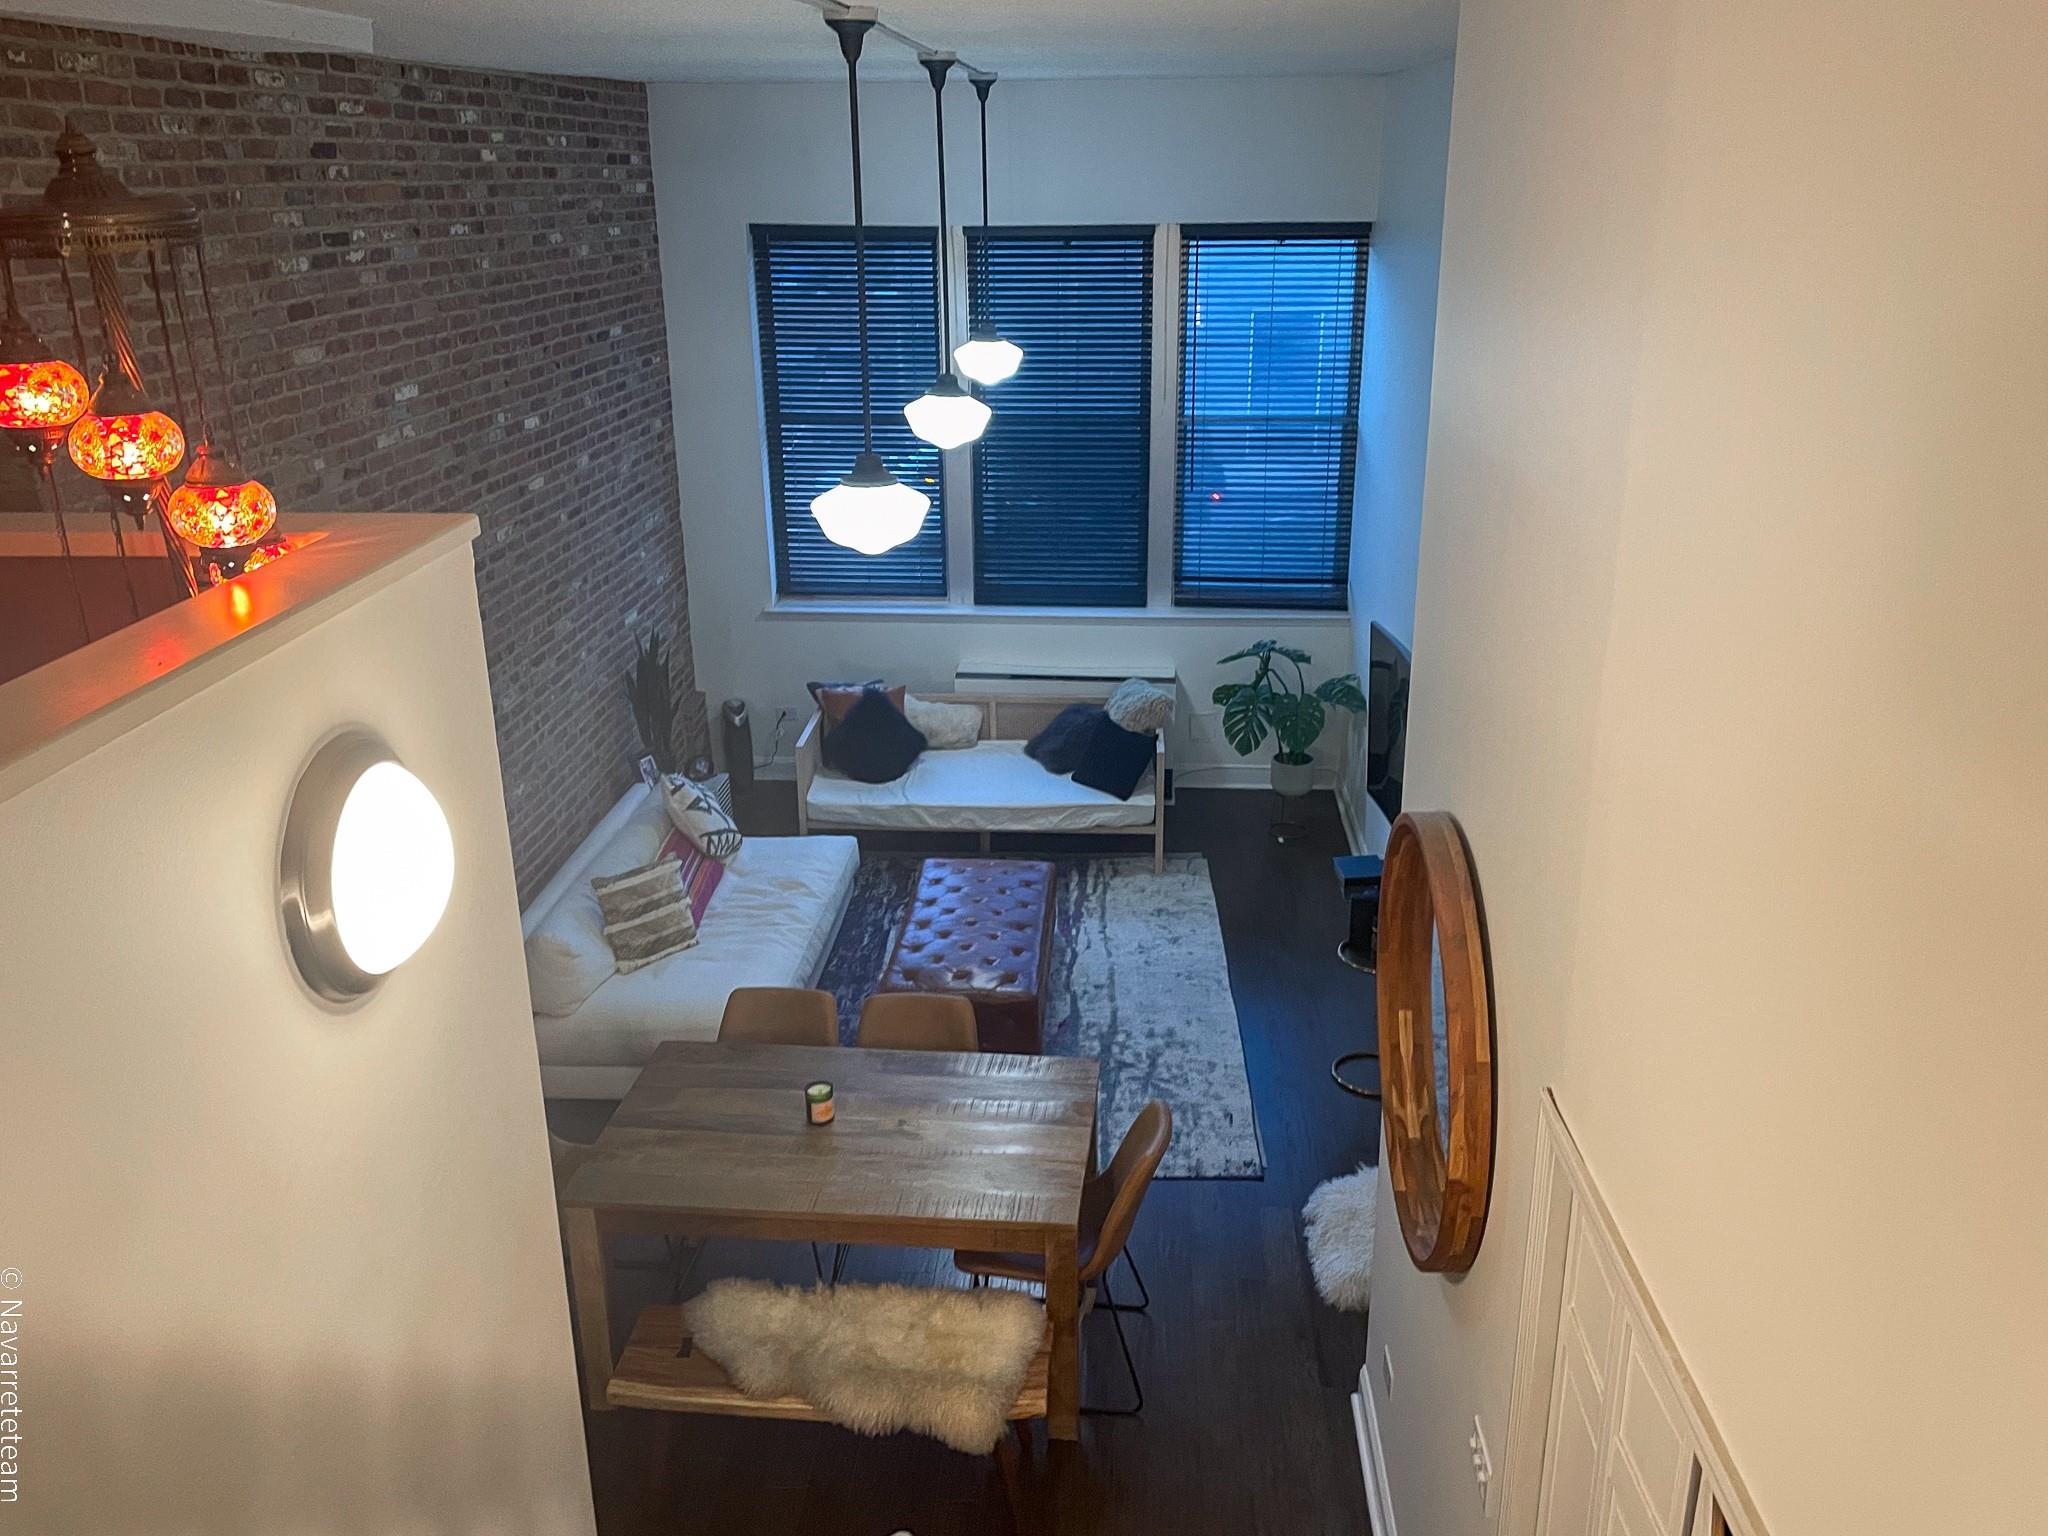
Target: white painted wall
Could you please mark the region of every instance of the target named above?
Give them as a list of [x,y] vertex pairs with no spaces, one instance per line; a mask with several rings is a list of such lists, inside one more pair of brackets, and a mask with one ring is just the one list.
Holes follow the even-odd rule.
[[[593,1520],[509,848],[470,552],[466,542],[322,621],[25,788],[0,775],[0,1099],[9,1200],[0,1228],[0,1266],[19,1269],[23,1304],[20,1529],[51,1536],[175,1530],[299,1531],[334,1536],[453,1530],[589,1536]],[[349,722],[373,727],[438,795],[451,823],[458,864],[450,907],[432,939],[359,1009],[337,1013],[302,988],[288,958],[276,901],[279,835],[298,770],[322,736]],[[158,626],[131,666],[144,679],[192,654],[181,636],[276,622],[276,601],[324,551],[318,546],[67,658],[79,664]],[[37,718],[30,676],[8,686],[0,715]],[[90,668],[74,675],[59,706],[98,698]]]
[[2048,1141],[2042,869],[2048,866],[2048,517],[2048,94],[2048,13],[2034,0],[1956,7],[1467,0],[1461,19],[1417,613],[1410,799],[1461,816],[1484,896],[1497,990],[1500,1182],[1479,1263],[1460,1281],[1420,1276],[1406,1261],[1383,1198],[1370,1334],[1395,1353],[1394,1397],[1377,1401],[1399,1528],[1432,1536],[1488,1533],[1465,1444],[1479,1413],[1501,1466],[1538,1094],[1549,1083],[1769,1526],[1777,1532],[2023,1531],[2039,1524],[2038,1429],[2048,1418],[2048,1228],[2037,1214]]
[[[1369,625],[1377,621],[1406,646],[1412,643],[1452,99],[1453,63],[1448,59],[1385,77],[1379,197],[1372,242],[1361,401],[1359,462],[1350,574],[1354,640],[1352,668],[1369,683]],[[1344,787],[1352,823],[1373,850],[1383,849],[1388,819],[1365,794],[1363,724],[1358,721]]]
[[[700,684],[713,701],[735,694],[750,700],[761,754],[778,707],[792,711],[783,754],[808,710],[806,679],[881,674],[929,689],[948,684],[958,661],[1028,660],[1177,666],[1202,714],[1188,726],[1181,762],[1197,769],[1237,764],[1207,703],[1219,657],[1262,634],[1287,635],[1316,653],[1325,673],[1348,668],[1348,617],[1078,616],[996,618],[962,610],[930,615],[774,615],[748,235],[752,222],[850,222],[844,87],[814,84],[651,85],[648,89],[695,646]],[[1378,176],[1381,87],[1373,78],[1005,81],[992,96],[990,149],[994,220],[1012,224],[1371,218]],[[935,203],[930,85],[921,82],[864,85],[862,113],[869,218],[881,222],[932,222]],[[957,211],[978,210],[977,140],[973,93],[957,81],[949,90],[948,138]],[[966,453],[955,454],[956,484],[969,474]]]

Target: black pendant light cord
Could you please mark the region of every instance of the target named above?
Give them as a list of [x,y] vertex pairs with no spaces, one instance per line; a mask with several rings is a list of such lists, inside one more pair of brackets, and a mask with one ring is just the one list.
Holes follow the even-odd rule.
[[[989,261],[988,236],[990,217],[988,155],[988,105],[990,92],[995,80],[995,76],[969,75],[979,102],[980,142],[979,147],[982,212],[981,222],[983,241],[978,283],[970,281],[971,312],[970,317],[970,335],[976,334],[988,321],[987,269]],[[975,265],[970,259],[970,280],[978,274]]]
[[951,55],[923,56],[920,61],[928,71],[933,85],[937,146],[939,212],[939,351],[938,372],[942,377],[952,369],[948,313],[949,240],[944,133],[943,87],[954,60]]
[[852,171],[859,355],[863,420],[863,452],[872,454],[874,448],[872,422],[867,286],[866,277],[863,187],[857,68],[865,35],[874,24],[873,19],[829,16],[825,18],[838,37],[847,68]]

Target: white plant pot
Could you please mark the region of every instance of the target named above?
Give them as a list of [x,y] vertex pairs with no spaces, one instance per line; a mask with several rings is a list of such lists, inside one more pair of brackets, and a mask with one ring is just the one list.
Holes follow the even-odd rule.
[[1296,764],[1281,762],[1276,755],[1271,765],[1271,784],[1274,792],[1284,797],[1300,797],[1309,793],[1313,785],[1314,765],[1312,761]]

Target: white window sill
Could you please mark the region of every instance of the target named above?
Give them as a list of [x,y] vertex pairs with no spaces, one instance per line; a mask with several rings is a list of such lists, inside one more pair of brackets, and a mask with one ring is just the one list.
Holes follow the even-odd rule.
[[1349,610],[1263,609],[1191,607],[1103,608],[1073,607],[990,607],[906,599],[872,601],[779,599],[761,610],[761,618],[777,620],[942,620],[981,619],[1004,621],[1105,623],[1253,624],[1264,626],[1315,624],[1350,624]]

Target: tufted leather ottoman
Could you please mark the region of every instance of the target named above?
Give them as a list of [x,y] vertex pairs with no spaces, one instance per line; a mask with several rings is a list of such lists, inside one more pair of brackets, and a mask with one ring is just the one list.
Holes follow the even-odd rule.
[[955,994],[968,998],[975,1010],[981,1048],[988,1052],[1039,1054],[1041,1047],[1041,1009],[1050,963],[1054,866],[1044,861],[981,859],[927,859],[877,991]]

